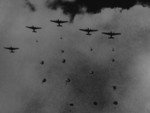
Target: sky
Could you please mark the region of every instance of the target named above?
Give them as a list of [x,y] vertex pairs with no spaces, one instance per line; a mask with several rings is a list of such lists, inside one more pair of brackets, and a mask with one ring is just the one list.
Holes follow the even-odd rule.
[[[130,0],[126,6],[121,1],[109,3],[109,2],[93,0],[88,3],[83,0],[12,0],[0,0],[0,23],[1,27],[0,32],[0,69],[0,111],[3,113],[62,113],[70,112],[75,113],[125,113],[150,113],[150,69],[149,71],[150,63],[150,33],[150,10],[148,1],[135,1]],[[110,39],[101,32],[110,32],[108,31],[121,32],[121,36],[116,36],[115,39]],[[63,24],[63,27],[57,27],[57,24],[50,22],[50,20],[58,20],[56,19],[68,20],[68,23]],[[81,27],[83,29],[89,28],[98,30],[97,32],[93,32],[91,36],[87,36],[85,32],[80,31]],[[25,26],[33,26],[31,25],[43,27],[36,32],[38,33],[33,33],[31,29],[26,28]],[[13,53],[3,48],[8,46],[18,47],[20,48]],[[94,70],[94,74],[91,79],[88,73],[91,69]],[[117,87],[115,91],[112,91],[111,86],[115,84],[116,88]],[[97,100],[98,105],[92,105],[92,101]],[[117,106],[112,104],[114,100],[118,102]],[[68,78],[72,81],[67,83],[65,82]],[[46,78],[46,82],[42,83],[43,78]],[[41,65],[41,61],[45,61],[43,65]],[[65,58],[66,63],[62,63]],[[93,51],[89,51],[92,47]],[[64,49],[64,53],[60,52]],[[115,59],[114,63],[111,59]],[[69,104],[73,102],[73,106]]]

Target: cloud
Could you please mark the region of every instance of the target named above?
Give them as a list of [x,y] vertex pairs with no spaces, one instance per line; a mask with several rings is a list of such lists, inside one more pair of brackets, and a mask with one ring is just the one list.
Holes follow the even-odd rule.
[[75,0],[62,0],[64,1],[71,2],[75,2]]
[[32,12],[35,12],[36,10],[35,6],[28,0],[25,0],[26,4]]
[[93,14],[98,13],[104,8],[116,8],[129,9],[135,5],[138,4],[140,4],[144,6],[148,6],[150,3],[148,1],[138,0],[131,0],[128,2],[120,0],[116,1],[118,2],[111,0],[112,1],[100,0],[102,1],[96,0],[92,0],[88,1],[82,0],[74,0],[73,2],[62,0],[47,0],[46,2],[46,6],[51,9],[56,10],[58,9],[56,8],[61,8],[63,10],[64,14],[66,14],[70,16],[71,21],[73,21],[74,18],[76,14],[80,14],[84,13],[80,10],[84,8],[88,9],[86,11],[87,13],[91,13]]

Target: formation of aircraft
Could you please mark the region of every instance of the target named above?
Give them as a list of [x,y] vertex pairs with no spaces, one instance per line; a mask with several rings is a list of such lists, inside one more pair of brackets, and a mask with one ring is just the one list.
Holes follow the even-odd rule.
[[[114,39],[114,37],[112,36],[121,35],[121,33],[116,33],[111,31],[109,32],[102,32],[102,34],[109,35],[110,36],[109,39]],[[89,28],[85,29],[79,29],[80,31],[87,32],[86,36],[87,35],[92,35],[91,32],[95,32],[99,30],[95,29],[92,29]],[[59,24],[56,26],[61,27],[62,27],[63,22],[64,23],[67,23],[68,21],[57,19],[59,20],[51,20],[49,21]],[[35,30],[42,29],[42,27],[38,27],[31,25],[33,26],[26,26],[26,28],[32,29],[32,32],[36,33],[37,31]],[[6,49],[10,50],[11,53],[14,53],[15,49],[16,50],[20,48],[12,47],[3,47]],[[65,59],[61,62],[65,63],[66,60]],[[63,53],[64,53],[64,50],[60,51]],[[92,47],[90,50],[93,51]],[[63,39],[61,36],[60,39]],[[38,42],[38,40],[35,41]],[[114,51],[114,49],[111,50]]]
[[[99,30],[95,29],[92,29],[89,28],[85,29],[78,29],[81,31],[87,32],[86,36],[87,35],[92,35],[91,32],[95,32]],[[115,38],[113,36],[117,35],[121,35],[121,33],[107,32],[102,32],[102,34],[109,35],[110,37],[108,38],[113,39]],[[61,27],[62,27],[61,23],[65,23],[69,21],[62,21],[58,19],[59,20],[51,20],[51,22],[54,22],[59,24],[56,26]],[[17,50],[20,48],[9,46],[11,47],[3,47],[6,49],[10,50],[11,53],[14,53],[16,49]],[[42,27],[29,26],[25,26],[28,28],[34,30],[31,32],[36,32],[34,33],[38,32],[35,30],[39,29],[42,29]],[[47,80],[46,78],[45,78],[43,78],[42,82],[43,84],[48,81]],[[66,80],[66,84],[72,81],[71,80],[70,78],[69,78]],[[94,75],[95,72],[94,71],[90,71],[90,74],[93,75]],[[113,102],[114,105],[118,105],[118,102],[116,101]],[[66,63],[66,59],[64,59],[63,58],[62,63]],[[113,86],[113,90],[115,90],[118,88],[115,86]],[[41,65],[44,65],[44,61],[41,61]],[[62,50],[60,51],[63,53],[66,51]],[[115,59],[112,59],[112,62],[115,62]],[[97,102],[94,102],[94,105],[97,105]],[[91,51],[93,51],[93,48],[90,48]],[[71,104],[69,105],[73,106],[73,104]],[[63,39],[61,36],[60,39]],[[111,50],[114,51],[114,48]],[[38,40],[35,41],[38,42]]]
[[102,34],[109,35],[110,36],[109,39],[114,39],[114,37],[112,36],[121,35],[121,33],[117,33],[110,31],[112,32],[102,32]]
[[20,49],[15,47],[9,46],[11,47],[4,47],[4,49],[6,49],[10,50],[11,53],[14,53],[15,50]]
[[89,32],[95,32],[99,30],[95,29],[92,29],[89,28],[85,29],[78,29],[81,31],[87,32],[86,36],[87,35],[93,35]]
[[35,30],[42,29],[42,27],[29,26],[27,26],[25,27],[33,30],[32,32],[36,33],[37,31]]
[[63,26],[60,24],[67,23],[69,21],[58,20],[60,19],[56,20],[51,20],[49,21],[59,24],[56,26],[61,27]]

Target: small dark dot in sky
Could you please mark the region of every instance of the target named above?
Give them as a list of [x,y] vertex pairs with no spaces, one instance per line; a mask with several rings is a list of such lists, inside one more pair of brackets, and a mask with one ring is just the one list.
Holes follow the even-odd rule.
[[38,40],[35,41],[38,42]]
[[45,77],[42,81],[42,83],[45,83],[46,82],[46,78]]
[[116,90],[118,88],[115,86],[113,86],[113,90]]
[[64,37],[60,37],[61,41],[63,38]]
[[113,49],[112,47],[112,51],[115,51],[114,47]]
[[74,106],[74,104],[72,103],[70,103],[70,106]]
[[98,104],[95,100],[93,103],[96,107]]
[[66,63],[66,60],[64,59],[63,58],[62,63]]
[[114,105],[118,105],[118,102],[116,101],[113,102]]
[[64,53],[64,50],[61,50],[61,53]]
[[115,59],[112,59],[112,62],[115,62]]
[[44,63],[44,61],[41,61],[42,66]]
[[71,112],[70,113],[73,111],[71,109],[67,111]]
[[72,79],[68,78],[66,80],[67,83],[71,82],[71,80]]
[[90,48],[90,51],[93,51],[93,48]]
[[90,74],[94,74],[94,71],[90,71]]

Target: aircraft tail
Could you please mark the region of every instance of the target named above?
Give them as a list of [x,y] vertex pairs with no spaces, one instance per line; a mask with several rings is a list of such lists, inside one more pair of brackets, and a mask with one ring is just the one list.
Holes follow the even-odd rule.
[[11,49],[11,53],[14,53],[13,49],[12,51]]
[[85,35],[89,35],[89,36],[93,34],[88,33]]
[[61,27],[63,26],[59,24],[56,26]]
[[114,39],[114,37],[110,36],[109,39]]
[[37,33],[37,31],[33,30],[34,33]]

